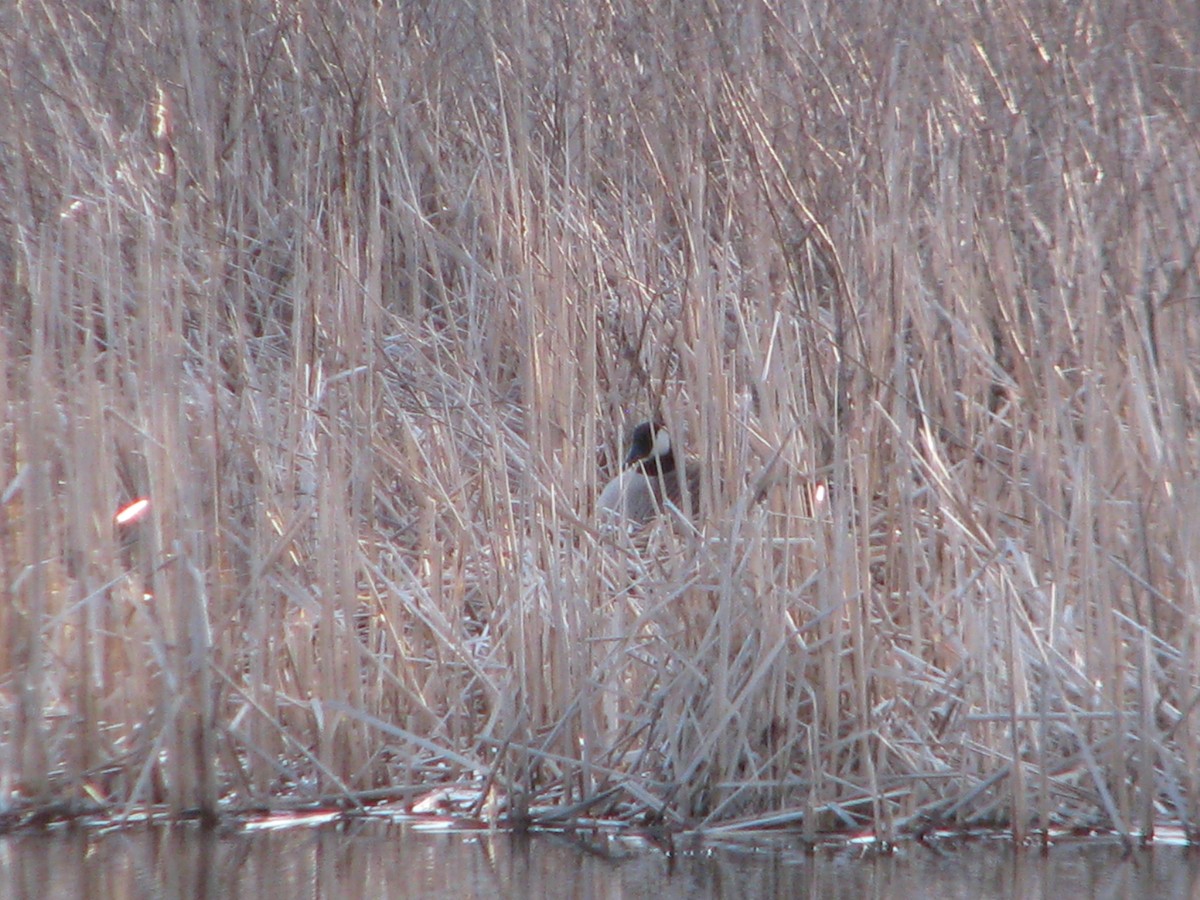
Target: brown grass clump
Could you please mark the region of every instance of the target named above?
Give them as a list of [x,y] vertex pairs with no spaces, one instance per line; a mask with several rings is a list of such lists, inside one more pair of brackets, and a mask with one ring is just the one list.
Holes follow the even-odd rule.
[[[1200,824],[1200,446],[1200,142],[1200,55],[1192,3],[960,6],[924,2],[637,4],[238,4],[228,9],[186,2],[12,6],[0,14],[0,294],[0,810],[12,824],[33,810],[164,806],[207,816],[250,806],[417,796],[439,786],[466,788],[467,810],[520,823],[600,816],[684,827],[872,828],[890,838],[936,826],[1001,825],[1018,834],[1065,825],[1147,832],[1163,821]],[[596,529],[589,504],[619,457],[625,427],[657,411],[707,471],[697,527],[667,518],[635,536]],[[138,497],[150,506],[132,523],[113,516]]]

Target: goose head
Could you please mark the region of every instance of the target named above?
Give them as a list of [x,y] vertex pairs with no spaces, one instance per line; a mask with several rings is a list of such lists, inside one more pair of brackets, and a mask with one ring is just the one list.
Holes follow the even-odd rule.
[[640,424],[634,429],[630,441],[630,448],[624,463],[626,469],[637,467],[650,471],[668,472],[674,468],[675,462],[671,439],[664,425],[659,421],[648,421]]

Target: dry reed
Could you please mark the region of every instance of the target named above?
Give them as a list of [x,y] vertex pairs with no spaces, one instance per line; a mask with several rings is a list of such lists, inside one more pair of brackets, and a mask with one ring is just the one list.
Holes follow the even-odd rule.
[[[1127,835],[1200,822],[1200,532],[1198,526],[1200,55],[1191,3],[957,6],[925,2],[637,4],[275,4],[253,0],[227,8],[183,3],[12,5],[1,13],[0,409],[0,821],[161,804],[177,816],[319,801],[357,805],[455,786],[467,812],[526,824],[602,817],[686,827],[864,828],[890,839],[941,826],[1001,825],[1019,836],[1063,826],[1112,827]],[[636,536],[596,530],[589,504],[620,456],[624,428],[656,411],[707,469],[697,529],[667,518]],[[149,511],[130,524],[113,513],[143,496]]]

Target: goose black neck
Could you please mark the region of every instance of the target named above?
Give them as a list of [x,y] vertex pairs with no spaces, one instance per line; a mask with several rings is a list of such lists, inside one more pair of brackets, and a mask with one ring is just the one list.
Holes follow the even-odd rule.
[[673,452],[669,452],[663,455],[647,457],[641,460],[636,464],[647,476],[660,476],[668,474],[674,471],[677,466]]

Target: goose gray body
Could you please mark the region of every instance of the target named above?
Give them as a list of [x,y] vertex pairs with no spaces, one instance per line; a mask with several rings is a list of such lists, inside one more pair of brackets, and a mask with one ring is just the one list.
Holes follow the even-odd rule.
[[687,494],[693,513],[699,505],[700,466],[694,462],[685,462],[682,468],[677,462],[668,432],[659,422],[645,422],[635,427],[622,471],[606,485],[597,500],[597,511],[602,521],[642,524],[657,516],[668,502],[682,509],[683,485],[687,484]]

